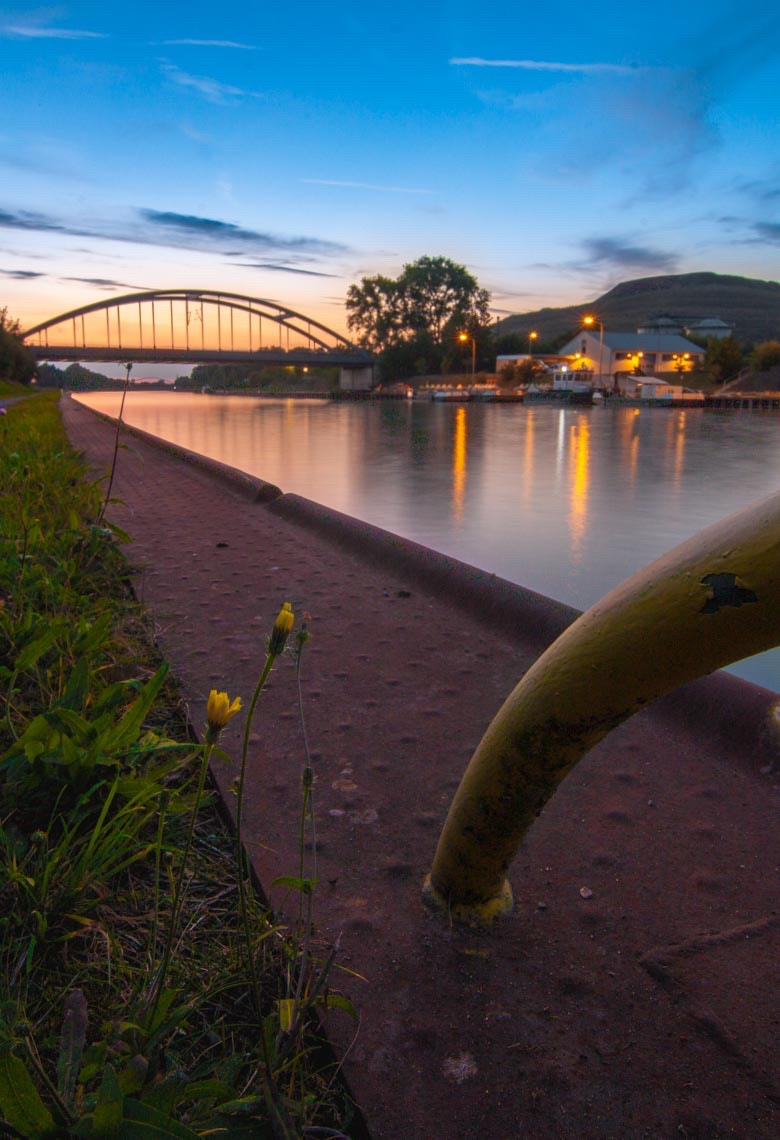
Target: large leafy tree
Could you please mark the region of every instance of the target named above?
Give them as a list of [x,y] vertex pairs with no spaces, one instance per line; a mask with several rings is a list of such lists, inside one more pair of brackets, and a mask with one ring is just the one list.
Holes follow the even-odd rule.
[[0,313],[0,378],[28,384],[34,375],[36,367],[35,358],[22,341],[19,322],[11,319],[8,315],[7,308],[1,308]]
[[743,355],[737,337],[731,336],[724,338],[710,338],[707,342],[705,358],[705,368],[712,380],[717,383],[724,383],[736,376],[740,371],[743,365]]
[[414,372],[412,362],[425,360],[430,370],[439,370],[443,362],[451,357],[458,331],[466,331],[480,343],[480,334],[489,327],[489,294],[466,268],[444,257],[425,256],[404,266],[402,273],[395,279],[380,275],[362,279],[360,284],[349,287],[346,304],[349,328],[362,346],[380,354],[393,371]]

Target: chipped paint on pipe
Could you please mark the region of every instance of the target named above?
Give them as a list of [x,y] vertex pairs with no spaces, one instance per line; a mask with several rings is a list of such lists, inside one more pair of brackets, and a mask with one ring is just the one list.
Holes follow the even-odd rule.
[[586,752],[611,730],[648,703],[683,684],[736,661],[780,644],[780,493],[706,529],[632,576],[575,621],[532,666],[501,707],[475,752],[453,800],[424,890],[427,901],[466,921],[487,921],[511,909],[512,897],[506,874],[526,831],[563,778]]

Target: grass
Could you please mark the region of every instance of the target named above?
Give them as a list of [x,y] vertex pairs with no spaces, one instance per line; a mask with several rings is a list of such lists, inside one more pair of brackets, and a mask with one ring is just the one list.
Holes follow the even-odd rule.
[[[266,904],[245,863],[240,836],[228,831],[208,781],[208,762],[216,755],[230,701],[211,700],[204,742],[194,738],[175,685],[153,647],[147,618],[134,599],[120,531],[97,522],[102,518],[103,487],[86,481],[80,460],[67,445],[53,393],[45,393],[10,407],[0,419],[0,690],[4,696],[0,744],[0,1134],[10,1136],[178,1136],[283,1137],[360,1135],[361,1126],[317,1029],[320,1007],[353,1010],[333,988],[333,957],[316,939],[312,910],[317,869],[306,866],[313,780],[302,731],[302,803],[299,865],[282,883],[302,900],[294,929],[285,928]],[[292,654],[296,667],[284,672],[297,685],[307,632],[284,610],[270,632],[265,675]],[[254,708],[245,719],[244,758]]]

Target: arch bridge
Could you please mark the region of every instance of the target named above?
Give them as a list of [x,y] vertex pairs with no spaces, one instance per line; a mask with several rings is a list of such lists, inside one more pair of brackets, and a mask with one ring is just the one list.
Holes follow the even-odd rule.
[[269,364],[341,367],[341,387],[367,387],[374,357],[323,324],[276,302],[233,293],[191,289],[177,289],[139,292],[100,301],[58,315],[25,331],[24,342],[39,361],[90,361],[130,363],[160,362],[190,364],[202,363]]

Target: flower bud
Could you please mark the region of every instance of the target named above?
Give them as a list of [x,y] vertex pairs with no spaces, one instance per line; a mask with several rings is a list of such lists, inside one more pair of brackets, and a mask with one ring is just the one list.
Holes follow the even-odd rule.
[[288,637],[294,625],[295,617],[290,603],[285,601],[274,624],[268,644],[268,654],[277,656],[283,652]]

